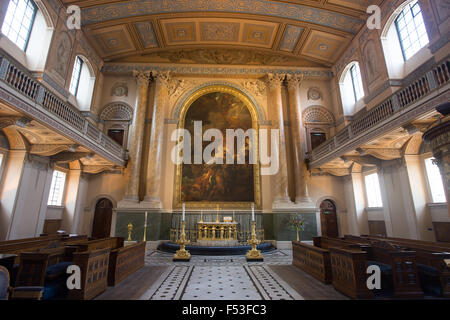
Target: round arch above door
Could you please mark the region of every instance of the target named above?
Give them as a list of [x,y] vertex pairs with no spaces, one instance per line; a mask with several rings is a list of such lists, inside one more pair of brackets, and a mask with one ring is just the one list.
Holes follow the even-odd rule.
[[92,230],[92,238],[99,239],[110,237],[112,220],[113,208],[113,204],[108,198],[102,198],[97,201],[95,208],[94,218]]
[[324,200],[320,206],[320,216],[322,236],[335,238],[339,237],[339,233],[337,219],[337,215],[336,206],[332,200]]

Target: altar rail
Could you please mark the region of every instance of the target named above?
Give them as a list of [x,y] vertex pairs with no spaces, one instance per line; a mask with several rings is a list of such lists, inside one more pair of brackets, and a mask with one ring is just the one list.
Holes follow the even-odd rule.
[[[233,238],[237,238],[238,242],[245,243],[251,238],[251,214],[246,211],[235,211],[234,217],[236,222],[238,223],[235,237],[233,233]],[[201,238],[198,231],[198,224],[202,216],[199,210],[194,212],[186,212],[186,223],[185,228],[186,238],[192,242],[195,242]],[[181,231],[181,212],[174,212],[172,215],[172,219],[170,233],[170,241],[175,242],[179,238]],[[255,213],[256,227],[256,232],[258,240],[264,240],[263,214],[258,212],[259,213]],[[217,218],[217,211],[205,211],[203,214],[203,222],[215,222]],[[233,217],[233,211],[219,211],[219,221],[223,221],[223,217]]]
[[6,102],[12,105],[15,109],[19,109],[24,115],[29,116],[45,124],[50,125],[52,129],[65,136],[68,136],[80,144],[103,156],[117,165],[124,166],[126,162],[124,148],[118,144],[88,121],[85,118],[78,109],[66,101],[64,101],[55,94],[46,86],[29,73],[22,65],[0,49],[0,97]]
[[[441,62],[436,64],[425,72],[421,72],[421,67],[412,74],[420,74],[411,81],[405,80],[406,84],[403,89],[398,91],[381,103],[351,122],[351,123],[313,150],[309,156],[310,168],[314,169],[371,140],[393,129],[392,126],[385,125],[395,120],[399,120],[398,126],[402,125],[437,106],[433,105],[427,110],[417,110],[424,106],[421,104],[414,105],[416,103],[440,89],[444,89],[450,80],[450,60],[447,58]],[[449,96],[448,88],[438,94]],[[446,103],[450,99],[444,99]],[[410,110],[413,105],[415,106]]]

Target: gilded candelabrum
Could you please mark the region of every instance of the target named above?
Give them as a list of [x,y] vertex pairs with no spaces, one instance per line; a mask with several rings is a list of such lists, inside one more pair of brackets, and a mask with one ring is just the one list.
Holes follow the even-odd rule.
[[185,246],[190,243],[190,241],[186,239],[185,228],[185,221],[182,221],[181,233],[179,239],[176,243],[180,245],[180,249],[176,251],[176,252],[173,258],[173,261],[189,261],[191,256],[188,250],[185,249]]
[[257,245],[260,244],[260,240],[257,239],[256,234],[256,222],[252,220],[251,224],[251,228],[252,232],[251,238],[248,242],[252,247],[252,249],[247,252],[246,257],[247,261],[263,261],[263,257],[260,250],[257,249]]
[[132,241],[131,236],[133,228],[133,224],[130,222],[128,225],[128,241]]

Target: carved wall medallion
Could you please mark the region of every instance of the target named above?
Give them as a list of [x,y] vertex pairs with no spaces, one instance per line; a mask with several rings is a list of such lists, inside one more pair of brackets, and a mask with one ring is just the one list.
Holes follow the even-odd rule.
[[315,87],[313,87],[309,89],[307,94],[308,98],[308,100],[312,100],[316,101],[322,99],[322,94],[319,88]]
[[127,82],[117,82],[112,86],[111,91],[111,96],[115,96],[119,97],[128,96],[128,87],[126,83]]

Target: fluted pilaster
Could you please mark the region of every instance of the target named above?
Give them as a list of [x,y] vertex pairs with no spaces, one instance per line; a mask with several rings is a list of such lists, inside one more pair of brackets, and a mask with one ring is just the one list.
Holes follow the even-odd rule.
[[155,208],[162,208],[161,197],[161,171],[162,153],[163,141],[164,119],[164,109],[168,102],[168,88],[170,80],[170,76],[169,72],[153,73],[155,80],[155,97],[152,118],[152,123],[150,139],[150,145],[148,157],[147,182],[146,195],[144,201],[146,207]]
[[269,108],[273,124],[272,129],[279,129],[279,170],[274,178],[274,196],[273,200],[275,208],[280,204],[291,203],[289,196],[288,189],[287,161],[286,150],[285,128],[284,123],[284,117],[282,99],[282,82],[284,81],[285,75],[277,74],[267,74],[267,84],[269,91]]
[[293,145],[294,175],[296,195],[295,200],[296,204],[307,203],[311,203],[308,190],[307,181],[308,176],[303,147],[302,131],[303,123],[302,115],[299,100],[299,90],[303,77],[296,75],[288,75],[287,77],[288,91],[291,121],[292,124],[291,129]]
[[131,128],[129,154],[130,159],[127,166],[128,172],[128,184],[125,199],[126,201],[139,202],[139,180],[142,157],[143,149],[145,118],[148,101],[148,90],[151,77],[150,72],[135,71],[132,75],[136,78],[137,84],[137,102],[133,117],[133,127]]

